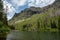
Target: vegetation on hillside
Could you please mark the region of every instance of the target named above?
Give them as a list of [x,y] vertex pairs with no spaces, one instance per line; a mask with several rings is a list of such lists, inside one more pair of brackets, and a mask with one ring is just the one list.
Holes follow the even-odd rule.
[[[25,31],[59,31],[60,29],[60,20],[59,22],[60,18],[59,12],[57,12],[59,9],[60,11],[60,9],[51,7],[52,8],[49,8],[47,12],[42,13],[38,14],[33,14],[35,15],[31,16],[29,20],[27,20],[20,22],[14,24],[14,26],[16,30]],[[28,18],[27,17],[27,19],[28,19]]]
[[15,14],[13,18],[10,20],[9,21],[9,25],[13,25],[14,26],[16,30],[25,31],[59,31],[60,29],[60,20],[59,22],[60,18],[60,0],[57,0],[52,4],[42,8],[36,7],[31,7],[26,9],[20,13],[19,14]]

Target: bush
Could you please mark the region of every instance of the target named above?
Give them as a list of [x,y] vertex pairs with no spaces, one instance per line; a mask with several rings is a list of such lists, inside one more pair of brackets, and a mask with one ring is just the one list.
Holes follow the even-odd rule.
[[11,30],[10,29],[7,25],[3,24],[4,23],[0,21],[0,33],[7,33]]

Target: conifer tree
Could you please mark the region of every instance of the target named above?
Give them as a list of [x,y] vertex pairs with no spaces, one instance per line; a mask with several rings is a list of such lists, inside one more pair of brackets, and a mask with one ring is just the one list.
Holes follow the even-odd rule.
[[3,7],[2,0],[0,0],[0,21],[4,20],[3,19]]
[[8,25],[7,20],[7,13],[4,12],[3,6],[3,2],[4,1],[0,0],[0,22],[1,20],[4,24]]

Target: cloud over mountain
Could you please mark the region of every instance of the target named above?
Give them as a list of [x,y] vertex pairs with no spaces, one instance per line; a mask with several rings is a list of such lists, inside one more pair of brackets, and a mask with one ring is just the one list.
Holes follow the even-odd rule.
[[[17,9],[18,10],[22,11],[20,10],[23,9],[20,7],[23,7],[24,8],[33,6],[36,7],[43,7],[53,3],[55,0],[3,0],[4,6],[5,9],[7,5],[8,7],[8,13],[10,14],[7,15],[9,20],[10,19],[13,17],[13,16],[16,11],[17,13]],[[21,8],[21,9],[20,9],[18,8]]]

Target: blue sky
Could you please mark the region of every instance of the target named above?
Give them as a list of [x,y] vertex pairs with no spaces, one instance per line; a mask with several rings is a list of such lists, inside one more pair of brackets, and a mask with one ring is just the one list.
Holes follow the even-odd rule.
[[43,7],[51,4],[56,0],[3,0],[4,6],[4,8],[5,10],[7,5],[8,7],[7,16],[8,20],[12,18],[15,13],[16,11],[17,13],[22,11],[23,10],[32,6],[37,7]]

